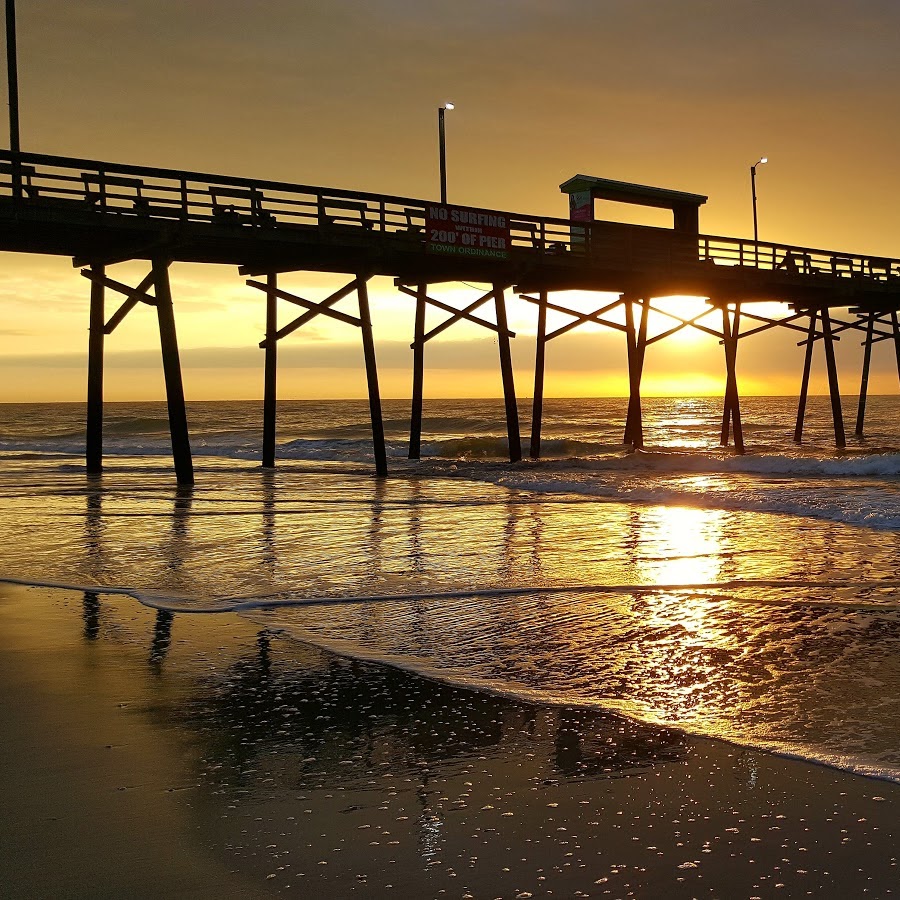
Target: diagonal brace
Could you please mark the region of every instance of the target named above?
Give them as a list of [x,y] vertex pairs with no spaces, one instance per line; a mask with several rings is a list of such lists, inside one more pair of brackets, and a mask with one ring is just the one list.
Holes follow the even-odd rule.
[[[462,311],[441,301],[426,295],[422,299],[436,307],[455,315],[457,318],[447,324],[447,328],[460,318],[464,318],[477,324],[499,333],[499,327],[488,320],[475,316],[464,310]],[[418,299],[420,295],[404,285],[398,285],[398,290],[407,295]],[[506,334],[510,337],[515,337],[514,333],[507,330]],[[425,336],[426,341],[435,334],[432,332]],[[477,302],[482,303],[491,295]],[[412,344],[410,348],[414,348],[416,344]]]
[[645,341],[649,345],[675,334],[688,327],[695,327],[702,330],[710,331],[709,329],[705,329],[697,324],[700,319],[715,311],[716,307],[711,306],[690,319],[684,320],[680,320],[679,324]]
[[[713,311],[718,307],[712,306],[691,319],[685,319],[671,312],[656,308],[648,303],[649,310],[680,322],[681,324],[676,330],[689,326],[693,327],[716,338],[723,338],[722,333],[699,323],[699,319]],[[651,343],[657,339],[654,338],[647,342]]]
[[[857,321],[851,322],[829,318],[829,333],[825,334],[824,325],[822,331],[818,331],[811,337],[804,341],[797,342],[797,346],[803,346],[810,342],[810,339],[813,343],[826,338],[834,342],[840,341],[840,337],[838,333],[842,331],[853,330],[866,331],[866,326],[861,322]],[[883,332],[876,332],[876,334],[881,334],[886,337]],[[826,307],[822,312],[828,311]]]
[[250,286],[261,290],[294,304],[317,312],[359,328],[361,323],[360,319],[337,310],[326,308],[320,308],[320,304],[312,302],[279,288],[274,289],[264,283],[248,279],[246,283]]
[[[884,325],[891,326],[891,322],[887,320],[887,317],[895,315],[892,311],[885,311],[874,314],[873,324]],[[886,332],[873,328],[873,335],[879,335],[871,340],[871,344],[887,340],[894,339],[894,331]],[[864,326],[864,322],[861,318],[857,323],[857,326],[861,331]],[[864,314],[857,314],[861,316]]]
[[598,318],[621,304],[624,300],[621,296],[609,304],[590,313],[582,313],[553,303],[549,301],[534,298],[521,293],[521,298],[529,302],[547,306],[545,308],[571,316],[575,319],[545,336],[546,342],[565,333],[588,321],[622,331],[627,331],[626,326]]
[[[268,338],[259,343],[259,348],[266,348],[271,340],[277,341],[291,333],[313,319],[321,313],[330,314],[336,312],[329,308],[356,290],[361,279],[356,278],[321,302],[311,305],[308,311],[277,331],[272,338]],[[353,325],[361,326],[361,320],[354,320]],[[260,283],[247,282],[258,288]],[[268,286],[262,285],[262,290],[268,290]]]
[[[457,322],[464,318],[472,318],[469,314],[489,300],[493,299],[495,295],[493,289],[471,303],[462,310],[455,310],[453,315],[442,323],[434,328],[423,336],[422,341],[424,343],[441,333]],[[514,337],[513,333],[506,331],[508,335]]]
[[126,295],[127,299],[103,326],[103,332],[110,335],[138,303],[143,302],[153,306],[157,305],[155,297],[149,295],[147,291],[154,282],[154,276],[152,272],[145,277],[135,289],[91,269],[84,269],[80,273],[92,282]]
[[792,314],[783,319],[772,319],[742,310],[743,317],[752,319],[766,324],[750,329],[742,334],[741,337],[748,337],[755,334],[760,333],[774,327],[781,326],[808,334],[808,328],[802,326],[791,324],[797,319],[804,317],[807,314],[802,312]]

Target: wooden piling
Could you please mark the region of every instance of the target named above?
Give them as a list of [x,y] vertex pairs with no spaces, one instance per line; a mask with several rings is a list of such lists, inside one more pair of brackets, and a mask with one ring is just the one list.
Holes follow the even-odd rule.
[[277,274],[267,274],[266,284],[268,289],[266,293],[266,336],[264,370],[263,444],[262,453],[262,467],[267,468],[275,468],[277,389],[277,296],[275,292],[277,288]]
[[532,417],[529,454],[532,459],[540,459],[545,365],[546,341],[547,299],[547,292],[542,290],[539,294],[537,331],[535,357],[534,388],[532,408]]
[[642,421],[642,412],[640,391],[647,339],[648,303],[646,299],[641,300],[641,314],[639,326],[635,327],[632,301],[626,298],[625,303],[627,354],[629,377],[629,399],[624,437],[623,441],[636,449],[644,447]]
[[864,424],[867,396],[867,390],[870,368],[874,328],[875,312],[870,312],[867,317],[866,336],[864,343],[864,354],[862,366],[861,379],[855,430],[855,437],[863,437],[864,431]]
[[720,446],[727,446],[730,439],[730,431],[731,413],[730,396],[728,391],[727,378],[726,381],[726,389],[723,401],[723,410],[720,437]]
[[356,282],[360,323],[365,361],[373,441],[373,451],[377,476],[388,475],[385,438],[378,381],[377,366],[367,288],[368,276],[358,275]]
[[423,407],[425,327],[427,284],[417,285],[415,312],[413,350],[412,389],[410,423],[410,434],[408,459],[420,459]]
[[[90,303],[87,390],[86,440],[86,470],[89,475],[102,474],[103,462],[102,434],[103,426],[103,402],[105,322],[105,290],[101,281],[94,279],[91,283]],[[90,270],[101,280],[105,274],[105,267],[101,265],[93,265]]]
[[633,446],[633,415],[632,411],[634,394],[633,373],[635,366],[635,360],[637,341],[633,310],[631,299],[626,297],[624,301],[626,346],[627,352],[627,365],[629,376],[629,397],[623,441],[624,444]]
[[896,310],[891,311],[891,317],[893,340],[898,371],[898,376],[900,376],[900,324],[898,324],[898,315]]
[[802,439],[810,376],[818,313],[816,310],[810,310],[803,371],[800,392],[798,400],[798,409],[794,437],[794,442],[800,444]]
[[821,311],[822,328],[831,403],[836,447],[842,450],[846,445],[846,440],[843,421],[833,338],[829,311],[826,305]]
[[506,415],[510,462],[521,461],[521,439],[513,373],[509,335],[504,296],[505,287],[501,284],[493,284],[493,291],[498,331],[497,336]]
[[727,304],[723,308],[723,346],[725,347],[726,359],[726,384],[723,402],[723,413],[721,426],[720,441],[720,446],[728,446],[730,438],[731,412],[731,405],[730,384],[728,374],[728,337],[731,333],[731,327],[727,309]]
[[726,383],[724,404],[723,425],[721,437],[722,445],[727,446],[729,435],[729,422],[732,427],[736,452],[741,455],[745,452],[740,409],[740,402],[736,372],[736,358],[740,324],[740,304],[736,302],[733,319],[726,303],[722,306],[723,316],[723,341],[725,350],[726,372]]
[[637,367],[634,394],[634,408],[633,415],[635,432],[638,442],[637,447],[641,449],[644,445],[641,392],[641,386],[643,367],[646,357],[648,320],[650,309],[650,297],[644,297],[641,301],[641,317],[638,330],[637,359]]
[[168,273],[169,261],[154,257],[152,264],[167,399],[168,413],[176,478],[179,484],[194,484],[194,477],[188,430],[182,378],[178,349],[173,307]]

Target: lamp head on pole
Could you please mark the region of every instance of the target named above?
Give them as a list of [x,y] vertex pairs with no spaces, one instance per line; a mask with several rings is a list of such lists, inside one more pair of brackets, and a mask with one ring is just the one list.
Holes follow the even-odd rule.
[[443,103],[441,107],[443,109],[449,110],[453,110],[455,107],[454,103],[449,101],[444,103]]
[[768,158],[764,156],[750,167],[750,175],[752,199],[753,221],[753,236],[755,247],[755,262],[757,266],[759,262],[758,233],[757,202],[756,189],[756,170],[759,165],[767,163]]

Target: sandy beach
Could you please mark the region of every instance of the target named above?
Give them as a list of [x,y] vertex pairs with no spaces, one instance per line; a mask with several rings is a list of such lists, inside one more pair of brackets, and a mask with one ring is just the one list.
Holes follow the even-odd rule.
[[438,684],[403,672],[335,657],[232,615],[168,617],[127,598],[5,586],[0,591],[0,717],[5,764],[0,775],[6,811],[0,826],[1,895],[8,897],[156,897],[372,896],[485,898],[547,896],[650,897],[890,896],[896,885],[900,786],[591,712],[537,707]]

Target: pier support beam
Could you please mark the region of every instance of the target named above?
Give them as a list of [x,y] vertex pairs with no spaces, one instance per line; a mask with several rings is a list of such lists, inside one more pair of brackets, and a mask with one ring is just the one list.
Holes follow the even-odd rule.
[[168,272],[170,262],[156,257],[152,263],[156,300],[172,447],[176,478],[179,484],[194,484],[194,476],[190,446],[183,386],[177,342],[174,314]]
[[740,403],[736,372],[736,359],[740,325],[740,304],[736,302],[733,317],[730,313],[727,302],[722,306],[723,320],[723,339],[726,367],[726,381],[721,439],[721,446],[728,446],[730,425],[733,430],[735,450],[739,454],[745,453],[740,408]]
[[900,323],[898,323],[898,315],[896,310],[891,311],[891,320],[894,345],[898,371],[898,375],[900,375]]
[[546,344],[547,302],[547,291],[540,291],[538,299],[538,316],[535,357],[534,387],[532,409],[532,418],[529,454],[532,459],[540,459],[544,384]]
[[505,289],[502,284],[493,284],[493,291],[498,332],[497,338],[506,415],[510,462],[521,461],[521,439],[513,373],[504,294]]
[[96,475],[102,473],[103,383],[105,328],[105,290],[102,280],[105,275],[105,267],[101,265],[93,265],[90,270],[97,278],[91,281],[87,387],[86,446],[86,470],[88,475]]
[[[586,312],[549,301],[547,291],[542,289],[537,297],[524,293],[518,295],[523,299],[538,306],[539,311],[535,363],[534,394],[530,454],[531,458],[539,458],[541,450],[541,437],[546,345],[550,340],[563,335],[588,322],[599,324],[626,333],[628,344],[629,372],[632,385],[629,402],[629,416],[625,434],[625,443],[629,442],[632,421],[638,421],[638,440],[642,441],[639,388],[645,348],[648,343],[646,331],[649,301],[643,299],[640,332],[635,336],[633,312],[629,307],[631,302],[619,294],[614,301],[592,311]],[[626,304],[626,316],[630,316],[631,327],[603,317],[622,303]],[[548,333],[546,319],[548,310],[570,317],[570,321]]]
[[275,468],[277,396],[277,294],[277,274],[268,274],[266,280],[266,330],[264,374],[263,434],[262,468]]
[[[95,475],[102,468],[102,370],[104,337],[114,331],[132,309],[142,303],[155,307],[157,311],[174,464],[179,484],[192,485],[194,478],[172,300],[168,272],[170,260],[155,257],[152,261],[150,273],[135,288],[106,276],[105,266],[96,262],[80,273],[92,282],[89,366],[87,448],[87,469]],[[106,288],[122,294],[127,298],[104,325],[103,296]]]
[[818,313],[815,309],[809,311],[809,323],[805,351],[804,365],[798,402],[798,409],[794,437],[794,442],[800,444],[802,439],[809,384],[814,343],[816,336],[816,328]]
[[[496,334],[500,357],[500,364],[504,395],[511,461],[521,460],[521,441],[511,359],[510,339],[516,335],[508,330],[504,294],[508,285],[494,283],[489,290],[461,309],[455,307],[427,294],[427,283],[419,283],[415,291],[399,280],[395,282],[400,292],[416,299],[415,336],[410,348],[414,351],[413,366],[413,390],[411,410],[409,458],[418,459],[420,454],[421,432],[422,395],[424,368],[424,345],[457,322],[467,320],[486,328]],[[451,315],[429,331],[425,331],[425,312],[428,304]],[[496,324],[475,314],[476,310],[493,299],[496,313]]]
[[[865,341],[863,345],[864,350],[855,432],[856,437],[863,438],[868,383],[870,368],[875,319],[875,312],[870,312],[867,317]],[[900,364],[900,356],[898,356],[898,364]]]
[[843,449],[846,445],[846,440],[843,421],[837,369],[834,348],[834,342],[829,311],[827,307],[823,307],[821,314],[824,345],[831,403],[836,447]]
[[626,325],[627,357],[629,376],[629,400],[623,442],[637,449],[644,448],[641,399],[640,393],[643,368],[647,343],[647,324],[649,305],[646,300],[641,300],[641,313],[639,326],[635,327],[633,301],[629,298],[624,298]]
[[427,285],[421,283],[417,288],[414,327],[412,385],[410,424],[410,436],[408,454],[409,459],[420,459],[423,406],[425,326]]
[[366,370],[376,474],[380,476],[388,475],[385,440],[372,327],[367,288],[368,276],[358,275],[357,280],[357,292],[360,322]]
[[[386,451],[373,336],[366,285],[371,275],[361,274],[322,301],[313,302],[277,287],[276,274],[268,273],[265,282],[249,279],[246,284],[266,293],[267,300],[266,338],[258,345],[266,351],[266,391],[264,403],[264,432],[263,463],[266,468],[275,467],[275,429],[277,342],[320,315],[360,328],[361,332],[366,369],[373,438],[373,449],[377,476],[387,475]],[[279,298],[302,308],[306,311],[281,328],[277,328],[276,305]],[[356,291],[359,313],[359,317],[331,308],[336,304]]]

